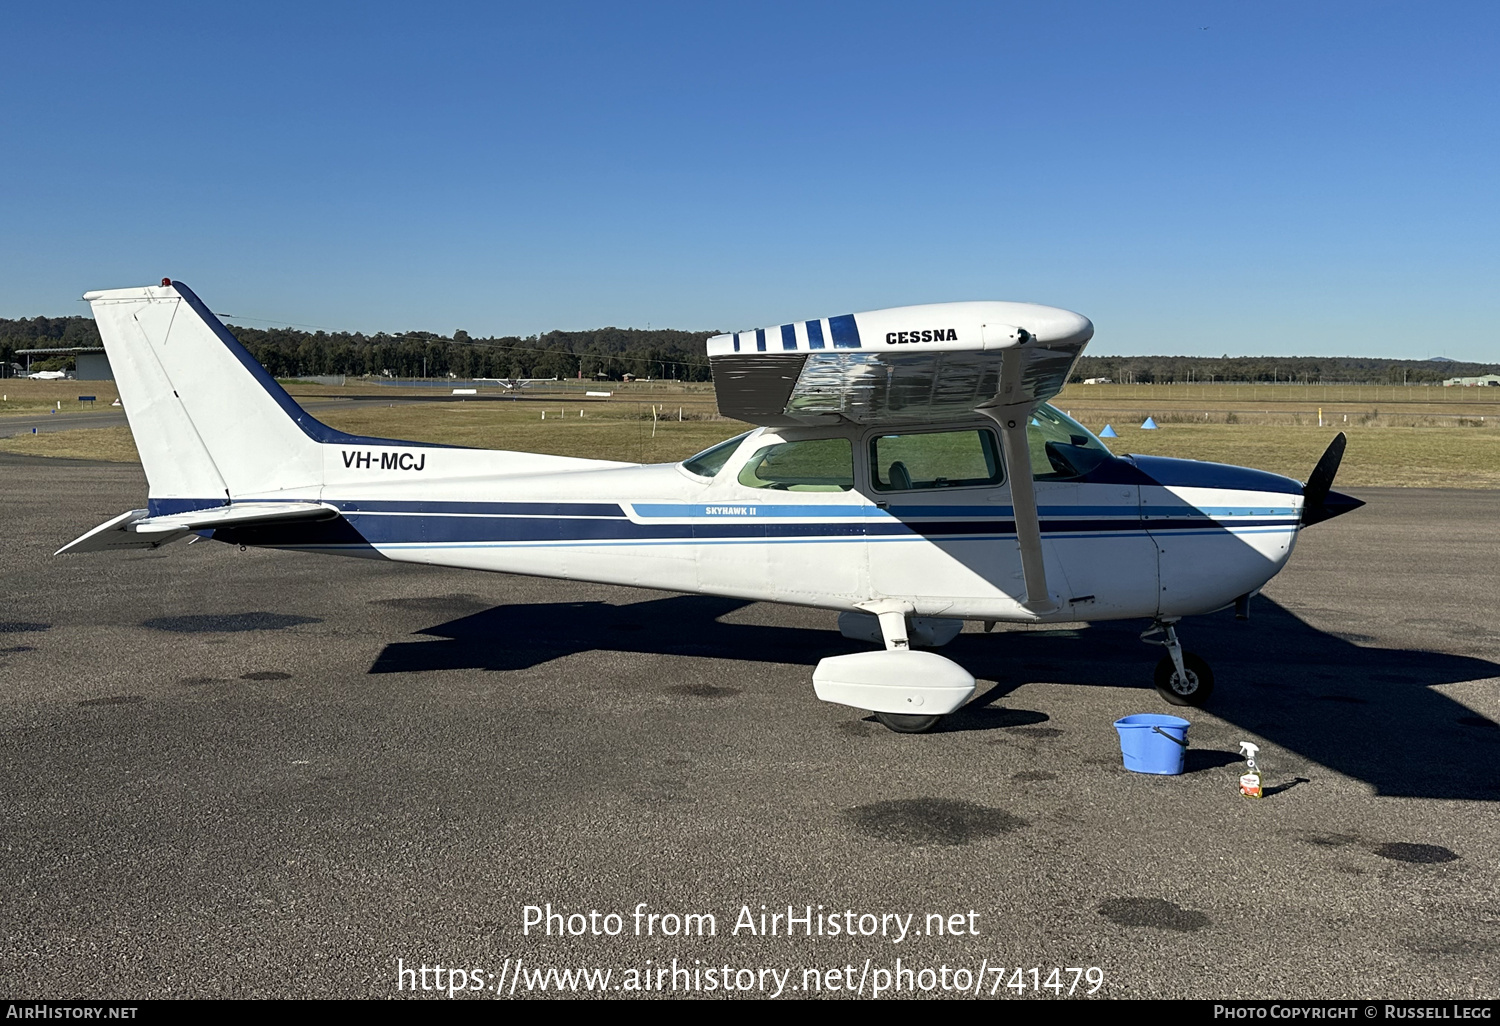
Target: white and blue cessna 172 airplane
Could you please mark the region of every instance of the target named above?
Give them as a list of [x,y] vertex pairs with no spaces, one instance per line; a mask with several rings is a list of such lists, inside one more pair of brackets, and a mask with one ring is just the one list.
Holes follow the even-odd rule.
[[1049,405],[1094,331],[1083,315],[1029,303],[969,302],[907,307],[793,323],[711,338],[708,347],[719,405],[724,415],[761,426],[677,464],[643,465],[362,437],[335,431],[303,412],[187,286],[164,279],[160,286],[88,293],[149,482],[149,508],[125,512],[60,549],[60,553],[152,547],[192,534],[232,543],[710,594],[839,610],[842,632],[884,648],[822,659],[813,676],[818,698],[869,710],[894,731],[924,731],[972,697],[976,681],[957,664],[929,650],[954,638],[964,621],[1044,623],[1146,618],[1165,650],[1154,683],[1169,703],[1202,704],[1214,683],[1206,662],[1182,650],[1175,627],[1182,617],[1245,604],[1286,564],[1300,530],[1363,504],[1330,489],[1345,443],[1336,437],[1306,483],[1229,465],[1111,453],[1091,432]]

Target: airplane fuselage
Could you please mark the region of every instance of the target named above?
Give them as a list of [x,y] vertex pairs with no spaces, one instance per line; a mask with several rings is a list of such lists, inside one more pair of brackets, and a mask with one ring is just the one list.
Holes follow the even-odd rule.
[[[325,444],[323,487],[264,495],[265,500],[313,499],[340,510],[338,521],[221,529],[212,536],[233,542],[852,610],[890,599],[916,615],[986,620],[1059,621],[1181,617],[1222,607],[1264,585],[1287,562],[1299,527],[1303,487],[1296,481],[1245,468],[1151,457],[1109,457],[1066,480],[1035,479],[1052,612],[1028,609],[1005,468],[996,467],[986,480],[883,480],[879,464],[881,443],[904,446],[910,463],[924,440],[977,439],[976,451],[998,452],[993,423],[983,416],[940,429],[764,428],[743,435],[710,476],[686,464],[636,465],[535,456],[535,471],[518,473],[511,453],[494,453],[494,473],[487,473],[483,451]],[[791,482],[756,477],[753,466],[764,453],[811,443],[814,454],[832,447],[839,457],[832,484],[825,466],[793,467]],[[152,504],[153,515],[182,511],[195,505],[179,500]]]
[[1336,436],[1304,485],[1277,475],[1212,463],[1114,455],[1085,427],[1046,403],[1062,389],[1094,328],[1081,314],[1036,304],[981,301],[906,307],[797,322],[713,337],[705,342],[722,415],[761,426],[678,463],[650,466],[529,453],[453,448],[347,434],[309,417],[189,288],[165,278],[159,286],[88,293],[150,484],[149,507],[124,512],[60,548],[59,553],[156,548],[194,533],[225,542],[788,603],[839,610],[841,633],[885,646],[883,651],[828,656],[813,671],[814,692],[823,700],[870,710],[895,731],[926,731],[971,698],[977,682],[958,664],[912,645],[938,647],[955,637],[964,620],[1036,622],[1148,619],[1166,651],[1153,676],[1156,689],[1172,704],[1201,704],[1213,693],[1213,674],[1204,659],[1184,650],[1174,626],[1181,618],[1249,600],[1286,563],[1301,527],[1340,515],[1361,503],[1330,490],[1346,440]]

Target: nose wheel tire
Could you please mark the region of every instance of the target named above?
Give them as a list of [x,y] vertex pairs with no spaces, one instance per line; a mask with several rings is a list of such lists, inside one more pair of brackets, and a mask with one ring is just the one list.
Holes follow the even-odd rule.
[[942,717],[937,715],[920,715],[874,712],[875,718],[893,732],[909,734],[924,733],[933,729]]
[[1156,667],[1154,681],[1156,689],[1169,704],[1180,706],[1202,706],[1212,693],[1214,682],[1212,671],[1203,659],[1194,654],[1184,652],[1182,657],[1186,676],[1179,675],[1170,655],[1163,657]]

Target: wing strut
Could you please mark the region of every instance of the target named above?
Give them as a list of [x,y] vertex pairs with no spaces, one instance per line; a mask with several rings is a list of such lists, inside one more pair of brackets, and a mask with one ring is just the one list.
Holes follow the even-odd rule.
[[1004,351],[1002,362],[1002,382],[999,397],[1001,405],[981,411],[996,421],[1000,429],[1026,592],[1024,607],[1039,615],[1055,612],[1059,607],[1051,598],[1046,579],[1039,521],[1032,476],[1027,428],[1036,404],[1023,387],[1023,356],[1020,346]]

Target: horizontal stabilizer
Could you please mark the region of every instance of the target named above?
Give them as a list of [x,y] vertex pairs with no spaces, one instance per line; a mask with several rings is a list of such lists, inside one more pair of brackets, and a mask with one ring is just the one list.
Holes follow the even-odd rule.
[[138,533],[162,533],[180,530],[192,531],[290,521],[315,521],[335,518],[340,514],[335,506],[314,502],[256,502],[235,504],[151,518],[134,523],[129,528]]
[[197,531],[295,521],[308,522],[332,519],[340,514],[335,506],[313,502],[256,502],[235,504],[155,517],[151,517],[148,510],[131,510],[93,529],[59,550],[56,554],[124,549],[154,548]]
[[139,509],[126,512],[96,527],[59,549],[54,555],[72,552],[85,552],[148,547],[156,544],[158,540],[145,540],[127,530],[131,524],[149,517],[149,510]]

